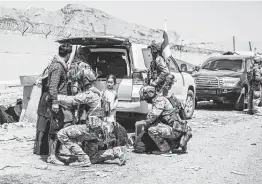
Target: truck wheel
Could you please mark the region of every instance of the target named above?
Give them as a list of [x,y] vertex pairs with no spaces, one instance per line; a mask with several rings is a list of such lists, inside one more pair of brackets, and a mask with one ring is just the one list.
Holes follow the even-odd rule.
[[195,108],[199,107],[197,105],[197,99],[195,99]]
[[235,103],[235,110],[239,111],[243,111],[243,110],[245,107],[246,102],[248,97],[247,94],[245,87],[243,87],[239,96],[236,102]]
[[214,99],[213,103],[219,105],[223,103],[223,102],[215,100]]
[[192,90],[188,90],[187,95],[187,97],[185,106],[184,110],[180,113],[186,118],[184,119],[191,119],[193,115],[195,108],[195,98],[194,94]]

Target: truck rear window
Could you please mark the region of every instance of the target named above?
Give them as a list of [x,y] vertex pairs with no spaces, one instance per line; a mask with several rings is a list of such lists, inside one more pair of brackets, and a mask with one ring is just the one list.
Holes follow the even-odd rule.
[[244,61],[240,60],[234,60],[224,59],[220,59],[218,60],[212,60],[208,61],[203,65],[202,69],[217,70],[228,70],[237,71],[241,71],[243,67],[241,66],[243,66],[242,62]]
[[94,48],[88,49],[90,48],[83,47],[84,55],[85,56],[80,59],[90,64],[93,70],[98,74],[98,78],[106,78],[109,74],[113,74],[114,75],[118,78],[122,78],[129,75],[129,70],[127,54],[126,50],[121,48]]

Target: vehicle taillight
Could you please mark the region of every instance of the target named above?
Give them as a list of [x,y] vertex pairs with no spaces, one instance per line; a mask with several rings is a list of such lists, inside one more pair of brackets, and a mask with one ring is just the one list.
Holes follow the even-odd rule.
[[140,102],[140,97],[132,97],[131,100],[131,102]]
[[134,85],[143,85],[144,84],[144,80],[142,72],[135,72],[132,74],[133,84]]

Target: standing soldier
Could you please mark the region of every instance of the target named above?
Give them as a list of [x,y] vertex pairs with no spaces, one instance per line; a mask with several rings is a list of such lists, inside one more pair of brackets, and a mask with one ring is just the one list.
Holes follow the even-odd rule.
[[79,110],[85,110],[83,114],[83,112],[78,115],[81,117],[77,120],[82,122],[79,124],[84,124],[86,123],[91,112],[98,107],[101,106],[101,99],[99,90],[93,85],[93,83],[95,76],[91,69],[89,68],[85,68],[85,63],[81,62],[79,65],[83,65],[83,68],[79,68],[79,69],[76,74],[75,78],[75,82],[79,85],[81,89],[77,94],[73,96],[63,95],[58,95],[58,101],[60,105],[64,106],[69,107],[73,105],[80,105],[78,106],[84,105],[83,109],[76,109]]
[[[154,86],[158,92],[162,93],[162,88],[165,82],[165,80],[169,73],[170,73],[169,68],[163,57],[161,55],[161,47],[154,42],[152,42],[152,43],[149,47],[151,50],[152,55],[153,59],[150,64],[150,68],[148,76],[148,81],[151,81],[149,85]],[[151,80],[152,76],[153,78],[154,72],[156,75],[157,76],[155,80]]]
[[255,57],[254,59],[254,63],[252,67],[251,71],[248,78],[249,82],[248,102],[248,114],[254,115],[257,111],[258,110],[254,108],[254,102],[253,104],[254,96],[254,91],[257,91],[255,90],[260,89],[260,87],[262,80],[262,73],[260,72],[260,68],[259,63],[261,62],[261,58],[259,57]]
[[[96,94],[100,95],[100,91],[96,88],[94,87],[94,83],[96,80],[97,75],[88,62],[88,58],[87,55],[91,53],[89,49],[84,49],[80,47],[77,51],[77,54],[74,62],[69,73],[69,77],[71,84],[72,94],[72,95],[76,95],[78,92],[82,92],[91,91],[95,93],[94,100],[96,95]],[[79,104],[81,105],[77,105],[77,109],[75,109],[75,113],[76,121],[81,124],[85,124],[85,120],[87,119],[88,115],[92,110],[92,108],[86,104]]]
[[[260,97],[258,105],[258,107],[262,107],[262,83],[261,81],[259,87],[260,87],[259,91],[260,89]],[[262,77],[262,60],[260,57],[260,73]]]

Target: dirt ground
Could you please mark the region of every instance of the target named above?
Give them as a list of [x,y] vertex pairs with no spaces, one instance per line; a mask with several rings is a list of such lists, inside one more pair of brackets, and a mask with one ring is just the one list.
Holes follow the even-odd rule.
[[222,184],[240,184],[245,183],[254,184],[258,184],[262,183],[262,122],[262,116],[256,115],[251,116],[243,113],[231,110],[231,107],[214,106],[211,104],[200,104],[189,124],[193,129],[193,137],[189,143],[187,154],[173,154],[169,157],[156,155],[136,154],[129,150],[127,164],[121,167],[113,162],[112,163],[93,165],[88,168],[71,168],[68,166],[56,166],[45,163],[43,158],[32,153],[35,131],[35,126],[28,124],[18,123],[0,128],[0,184],[33,183],[44,183],[48,184],[52,183],[61,184],[92,183],[125,184],[134,183],[141,184],[149,183],[158,184],[175,183],[198,184],[203,183]]

